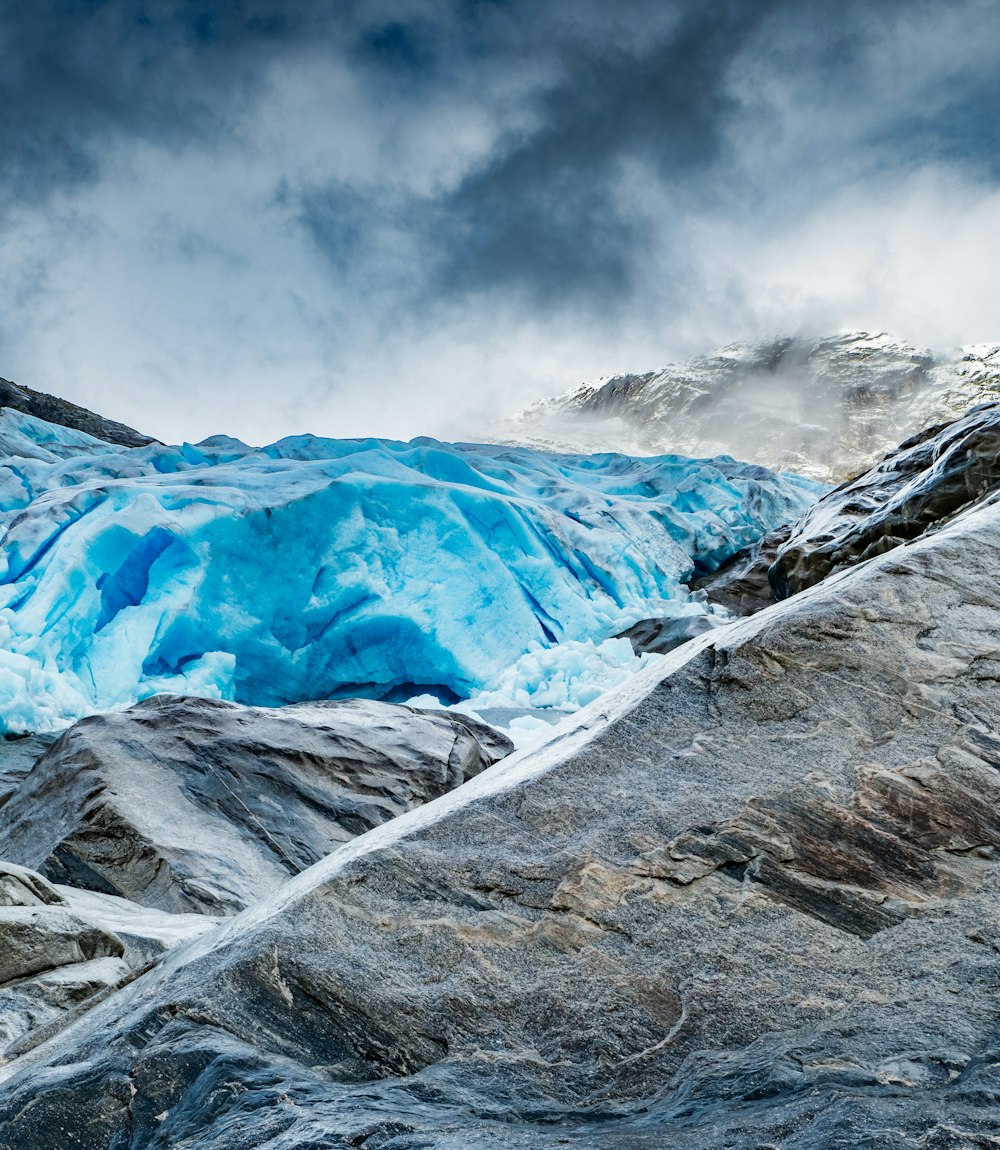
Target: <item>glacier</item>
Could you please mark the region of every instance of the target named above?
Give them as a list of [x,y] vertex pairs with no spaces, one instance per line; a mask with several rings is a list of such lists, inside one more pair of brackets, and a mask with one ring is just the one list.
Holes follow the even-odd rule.
[[618,677],[627,658],[611,637],[642,617],[709,611],[685,586],[694,571],[710,571],[765,532],[802,514],[825,487],[730,459],[551,454],[522,448],[434,441],[341,440],[302,435],[258,449],[221,435],[195,445],[123,447],[5,407],[0,415],[0,733],[57,730],[86,715],[124,707],[158,693],[188,694],[265,706],[354,695],[398,701],[420,696],[448,705],[478,695],[496,705],[515,696],[519,706],[580,705],[598,689],[585,668],[607,666]]

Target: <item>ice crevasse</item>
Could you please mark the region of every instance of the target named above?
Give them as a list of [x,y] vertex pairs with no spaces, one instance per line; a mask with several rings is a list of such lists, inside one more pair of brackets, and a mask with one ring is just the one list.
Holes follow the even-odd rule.
[[[704,611],[683,585],[695,568],[710,570],[765,531],[801,514],[816,498],[817,485],[731,460],[557,455],[485,445],[294,437],[258,450],[222,436],[194,445],[125,449],[5,408],[0,416],[0,731],[56,730],[86,714],[125,706],[157,692],[198,694],[260,705],[354,695],[400,700],[425,693],[450,703],[511,680],[511,667],[553,668],[545,653],[563,644],[599,644],[642,616]],[[533,694],[527,670],[516,680],[523,699]],[[553,682],[537,687],[550,700]]]

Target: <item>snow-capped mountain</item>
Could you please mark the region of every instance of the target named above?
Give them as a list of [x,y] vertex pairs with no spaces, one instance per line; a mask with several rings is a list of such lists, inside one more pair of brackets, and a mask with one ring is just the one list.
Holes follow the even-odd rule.
[[674,453],[695,457],[725,455],[833,483],[860,473],[909,436],[929,426],[955,419],[976,403],[1000,398],[1000,344],[969,345],[953,355],[941,355],[880,333],[852,332],[817,339],[781,338],[757,344],[731,344],[709,355],[641,374],[624,374],[579,386],[562,395],[539,402],[505,422],[495,438],[544,450],[621,451],[639,455]]

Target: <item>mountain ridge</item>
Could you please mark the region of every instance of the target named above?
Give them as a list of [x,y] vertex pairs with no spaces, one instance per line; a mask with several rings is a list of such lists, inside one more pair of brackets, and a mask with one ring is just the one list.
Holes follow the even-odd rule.
[[80,431],[106,442],[130,448],[148,446],[160,442],[124,424],[104,417],[88,409],[64,399],[17,384],[9,380],[0,378],[0,409],[8,407],[50,423]]
[[1000,343],[971,344],[948,356],[898,339],[883,332],[854,331],[819,337],[786,337],[726,345],[712,353],[643,373],[625,373],[578,385],[561,394],[537,401],[496,428],[500,440],[545,450],[622,451],[637,455],[673,453],[693,457],[726,454],[779,471],[790,471],[825,482],[837,483],[861,473],[915,432],[959,417],[975,403],[1000,399]]

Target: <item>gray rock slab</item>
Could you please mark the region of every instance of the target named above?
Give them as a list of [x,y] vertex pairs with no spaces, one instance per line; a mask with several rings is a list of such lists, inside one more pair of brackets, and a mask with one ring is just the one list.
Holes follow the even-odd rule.
[[97,1148],[367,1146],[371,1150],[489,1146],[848,1148],[993,1146],[1000,1121],[1000,596],[1000,507],[962,514],[940,531],[683,647],[556,731],[547,745],[515,755],[456,790],[352,841],[247,911],[178,951],[9,1069],[0,1104],[0,1147],[33,1150],[76,1144]]
[[273,709],[166,696],[144,702],[124,712],[86,719],[75,725],[41,758],[4,807],[0,828],[0,856],[40,870],[56,882],[118,896],[162,911],[228,914],[238,911],[351,838],[457,786],[506,754],[512,746],[504,736],[466,716],[361,700],[301,704]]
[[8,862],[0,861],[0,906],[26,906],[67,905],[65,899],[43,876],[29,869]]
[[34,764],[56,740],[58,736],[53,734],[38,735],[37,734],[15,738],[0,738],[0,808],[17,789]]
[[220,924],[222,917],[192,913],[171,913],[140,905],[129,900],[83,889],[59,885],[54,888],[73,912],[100,925],[115,934],[124,944],[123,958],[130,968],[136,969],[156,960],[166,951],[199,937]]
[[102,927],[73,913],[65,906],[0,906],[0,985],[61,966],[106,957],[121,957],[124,948],[116,936]]
[[779,544],[768,576],[778,599],[799,592],[837,572],[917,538],[1000,488],[1000,402],[978,405],[963,418],[949,424],[931,427],[906,441],[874,467],[824,496],[792,529],[787,539]]
[[106,956],[58,967],[22,981],[0,986],[0,1059],[13,1058],[19,1046],[31,1035],[59,1028],[71,1013],[99,994],[114,989],[128,977],[131,968],[123,958]]

